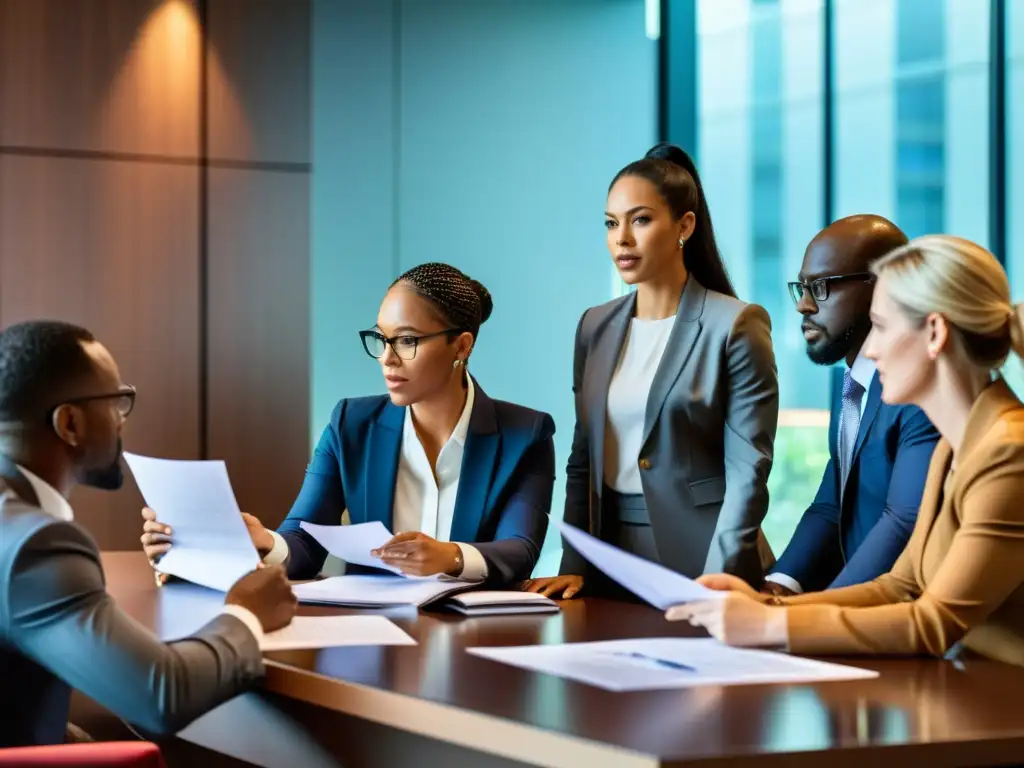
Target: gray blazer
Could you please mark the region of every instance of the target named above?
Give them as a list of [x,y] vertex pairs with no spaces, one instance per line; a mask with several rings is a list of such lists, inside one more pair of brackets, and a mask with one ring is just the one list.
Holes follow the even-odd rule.
[[72,687],[126,720],[156,735],[176,732],[198,716],[250,686],[264,671],[256,639],[242,621],[230,615],[219,616],[190,638],[167,645],[119,610],[107,593],[98,550],[88,533],[75,523],[58,520],[42,510],[31,487],[20,474],[9,481],[0,480],[0,736],[0,747],[63,743]]
[[[639,458],[643,491],[661,564],[692,578],[704,573],[728,572],[758,586],[774,559],[760,527],[769,505],[767,482],[772,463],[779,405],[778,384],[768,314],[761,307],[706,289],[690,274],[681,298],[676,320],[646,403],[645,438]],[[634,293],[586,311],[577,328],[574,363],[576,425],[567,471],[565,522],[601,535],[607,392],[635,311],[636,297]],[[587,566],[569,546],[563,554],[561,572],[583,574]]]

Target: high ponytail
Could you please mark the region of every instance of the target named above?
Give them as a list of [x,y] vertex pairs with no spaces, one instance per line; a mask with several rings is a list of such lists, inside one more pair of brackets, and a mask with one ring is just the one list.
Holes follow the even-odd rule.
[[694,162],[690,155],[675,145],[660,143],[649,149],[644,158],[626,166],[613,178],[610,188],[623,176],[633,176],[645,179],[654,185],[668,205],[674,218],[679,219],[688,212],[692,212],[696,220],[694,230],[683,250],[684,265],[705,288],[733,297],[737,296],[717,244],[710,214],[702,184]]

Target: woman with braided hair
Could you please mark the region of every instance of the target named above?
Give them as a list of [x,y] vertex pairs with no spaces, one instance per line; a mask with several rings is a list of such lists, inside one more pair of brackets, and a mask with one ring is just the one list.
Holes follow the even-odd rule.
[[[432,262],[411,269],[393,282],[380,307],[375,327],[359,333],[366,353],[380,362],[389,395],[342,399],[335,408],[308,467],[304,484],[289,514],[276,533],[267,530],[252,515],[244,515],[254,543],[267,564],[284,563],[291,579],[309,579],[321,572],[328,552],[300,526],[304,522],[325,525],[341,524],[345,511],[351,523],[379,521],[398,534],[373,554],[382,563],[414,576],[449,575],[501,586],[524,581],[533,571],[545,536],[554,482],[554,422],[548,414],[489,398],[466,369],[481,327],[492,313],[492,299],[485,287],[452,266]],[[171,531],[147,508],[141,543],[153,563],[171,546]]]

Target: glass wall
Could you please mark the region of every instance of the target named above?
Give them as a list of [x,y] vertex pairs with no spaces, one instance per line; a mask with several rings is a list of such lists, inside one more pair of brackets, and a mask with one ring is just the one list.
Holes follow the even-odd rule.
[[[1005,85],[1006,89],[1006,116],[1005,134],[1006,138],[1007,228],[1007,254],[1006,263],[1011,285],[1016,287],[1014,300],[1024,301],[1024,236],[1024,0],[1007,0],[1005,21],[1006,37]],[[1024,396],[1024,366],[1018,361],[1011,359],[1006,369],[1006,378],[1014,387],[1019,396]]]
[[989,3],[976,0],[833,0],[835,136],[833,142],[835,217],[858,213],[874,213],[889,217],[911,237],[934,232],[954,233],[988,245],[989,61]]
[[771,316],[775,349],[779,368],[782,411],[771,483],[772,509],[765,526],[768,538],[778,553],[784,547],[796,522],[816,488],[827,457],[827,409],[829,401],[829,370],[813,365],[806,357],[799,316],[786,292],[785,283],[797,275],[806,245],[823,224],[824,134],[823,0],[699,0],[697,6],[698,67],[697,155],[717,234],[740,297],[763,305]]
[[[816,491],[827,456],[827,411],[832,373],[807,361],[798,317],[783,288],[796,275],[807,242],[830,220],[857,213],[876,213],[892,219],[911,237],[932,232],[951,232],[992,247],[990,174],[992,25],[989,0],[674,0],[668,14],[696,14],[694,33],[669,37],[668,46],[696,44],[696,88],[673,87],[663,97],[671,115],[687,114],[686,106],[695,105],[695,149],[721,245],[741,297],[763,305],[771,313],[783,408],[771,482],[772,504],[765,530],[778,554]],[[1006,102],[1008,135],[1009,272],[1024,272],[1024,148],[1013,146],[1012,136],[1024,134],[1024,95],[1024,55],[1024,0],[1007,0]],[[684,136],[674,119],[666,122],[670,130]]]

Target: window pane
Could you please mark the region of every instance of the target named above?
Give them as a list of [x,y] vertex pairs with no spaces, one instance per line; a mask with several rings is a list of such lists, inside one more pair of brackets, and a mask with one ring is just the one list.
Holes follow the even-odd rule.
[[806,245],[823,224],[823,2],[819,0],[698,0],[698,165],[702,175],[719,241],[740,298],[763,305],[771,316],[780,380],[782,414],[770,484],[771,508],[764,528],[777,555],[784,548],[796,523],[816,491],[827,456],[827,410],[829,399],[829,370],[814,366],[806,357],[800,319],[786,291],[786,281],[796,278]]
[[[1007,251],[1006,266],[1010,280],[1013,298],[1018,301],[1024,300],[1024,292],[1021,287],[1024,282],[1024,89],[1024,6],[1024,0],[1007,0],[1006,9],[1007,48],[1006,93],[1007,209]],[[1024,396],[1024,367],[1020,360],[1011,355],[1004,374],[1019,396]]]
[[988,245],[988,122],[989,4],[970,0],[835,0],[834,28],[835,60],[834,103],[836,132],[834,150],[836,216],[873,212],[890,218],[910,236],[947,231]]

